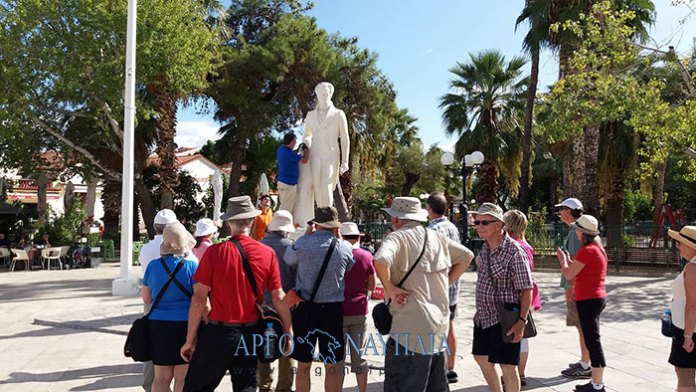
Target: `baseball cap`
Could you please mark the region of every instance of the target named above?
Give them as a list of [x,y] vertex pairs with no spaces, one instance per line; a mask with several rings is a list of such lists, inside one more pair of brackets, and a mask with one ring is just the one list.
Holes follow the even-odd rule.
[[556,208],[566,207],[573,210],[582,210],[583,206],[580,200],[576,198],[567,198],[560,203],[555,205]]

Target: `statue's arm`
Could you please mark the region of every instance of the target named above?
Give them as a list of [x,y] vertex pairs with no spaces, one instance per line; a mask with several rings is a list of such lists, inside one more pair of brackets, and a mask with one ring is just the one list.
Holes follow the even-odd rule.
[[339,131],[339,135],[341,142],[341,155],[342,159],[340,171],[342,173],[348,170],[349,164],[350,142],[348,131],[347,120],[344,112],[340,111]]
[[314,131],[312,123],[309,118],[311,114],[309,112],[307,116],[305,119],[305,128],[303,138],[303,142],[307,147],[311,149],[312,145],[313,133]]

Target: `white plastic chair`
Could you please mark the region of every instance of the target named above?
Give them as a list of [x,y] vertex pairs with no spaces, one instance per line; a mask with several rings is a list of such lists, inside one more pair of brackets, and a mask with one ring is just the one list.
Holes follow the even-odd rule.
[[51,262],[56,262],[57,266],[62,270],[62,264],[60,258],[61,252],[61,248],[57,248],[48,248],[41,250],[42,265],[45,261],[48,270],[50,270]]
[[7,266],[10,262],[12,258],[11,252],[7,249],[3,247],[0,247],[0,260],[2,260],[4,266]]
[[11,249],[11,252],[15,255],[12,259],[12,261],[10,267],[10,272],[13,272],[15,268],[17,260],[18,261],[23,261],[26,267],[26,270],[29,270],[30,261],[29,260],[28,254],[25,250],[21,249]]

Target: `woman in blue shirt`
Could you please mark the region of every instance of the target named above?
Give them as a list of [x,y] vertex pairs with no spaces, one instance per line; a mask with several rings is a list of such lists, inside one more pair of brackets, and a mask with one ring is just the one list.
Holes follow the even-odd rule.
[[152,391],[168,391],[173,377],[175,382],[174,392],[182,392],[188,365],[180,356],[180,350],[186,340],[188,315],[191,295],[193,291],[193,276],[198,265],[195,261],[189,260],[191,250],[197,242],[180,222],[176,222],[165,227],[163,234],[163,242],[160,248],[162,258],[153,260],[149,263],[143,279],[142,297],[145,304],[152,304],[164,287],[169,278],[169,274],[177,270],[175,276],[181,287],[173,281],[167,286],[159,302],[149,312],[149,330],[150,346],[155,370],[155,374]]

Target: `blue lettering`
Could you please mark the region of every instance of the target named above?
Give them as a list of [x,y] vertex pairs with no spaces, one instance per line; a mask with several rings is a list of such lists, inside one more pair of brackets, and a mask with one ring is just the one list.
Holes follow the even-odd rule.
[[442,351],[439,349],[442,349],[444,343],[444,348],[446,348],[447,354],[447,355],[451,355],[451,350],[448,344],[446,335],[444,335],[443,334],[441,343],[438,349],[438,351]]
[[[375,356],[379,355],[374,339],[372,334],[368,334],[366,341],[366,344],[364,349],[362,355],[375,355]],[[372,354],[367,354],[369,348],[373,349],[372,350]],[[379,335],[381,340],[382,339],[381,335]]]
[[421,351],[420,350],[421,355],[427,355],[427,352],[425,348],[424,343],[421,338],[420,334],[418,334],[417,337],[416,345],[420,345]]
[[[345,335],[345,336],[348,343],[350,343],[346,346],[351,347],[351,352],[361,353],[361,349],[359,349],[357,344],[352,338],[349,333]],[[362,335],[358,333],[357,339],[358,337],[358,343],[361,339]],[[364,353],[360,355],[365,355]]]
[[249,356],[249,353],[247,345],[245,339],[246,338],[242,335],[240,338],[237,348],[235,352],[235,356],[239,356],[239,350],[243,345],[244,352],[244,356]]
[[[289,356],[293,353],[294,349],[294,341],[291,335],[287,334],[283,334],[280,338],[278,342],[281,354],[284,356]],[[290,347],[288,352],[283,351],[285,346],[285,343],[286,339],[290,339]]]
[[257,352],[256,348],[262,346],[264,342],[264,336],[263,336],[259,334],[253,334],[253,355],[256,356]]

